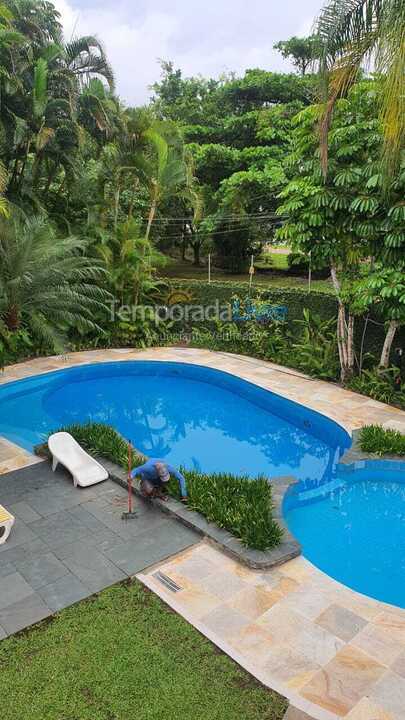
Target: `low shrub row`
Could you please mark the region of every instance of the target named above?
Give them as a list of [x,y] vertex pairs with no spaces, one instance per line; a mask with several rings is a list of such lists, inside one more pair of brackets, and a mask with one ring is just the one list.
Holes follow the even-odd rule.
[[[188,508],[199,512],[209,521],[228,531],[241,540],[246,547],[263,551],[276,547],[282,539],[282,530],[273,517],[272,490],[270,483],[263,476],[256,479],[223,473],[208,474],[184,470],[187,483],[188,499]],[[84,447],[92,453],[105,457],[119,465],[126,470],[128,465],[128,444],[114,428],[100,423],[76,424],[60,429],[69,433]],[[179,497],[178,481],[171,479],[168,490],[172,496]],[[136,451],[133,454],[133,467],[140,466],[146,458]]]
[[361,429],[359,437],[360,448],[365,452],[381,455],[394,455],[405,456],[405,435],[395,430],[385,429],[378,425],[370,425]]

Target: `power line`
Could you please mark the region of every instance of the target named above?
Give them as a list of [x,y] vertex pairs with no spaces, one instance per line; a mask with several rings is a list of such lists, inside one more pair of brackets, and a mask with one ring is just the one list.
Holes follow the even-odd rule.
[[[282,218],[275,213],[253,213],[255,214],[237,215],[237,214],[225,216],[219,216],[216,218],[217,222],[244,222],[248,220],[282,220]],[[155,218],[152,224],[166,224],[184,222],[193,223],[193,218],[189,216],[188,217],[178,218],[163,217]]]

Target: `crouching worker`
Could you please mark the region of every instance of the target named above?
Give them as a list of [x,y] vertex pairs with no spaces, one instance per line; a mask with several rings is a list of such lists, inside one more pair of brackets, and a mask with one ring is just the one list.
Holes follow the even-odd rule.
[[154,459],[149,459],[146,463],[134,469],[131,477],[140,479],[140,489],[143,495],[148,498],[165,498],[165,492],[164,492],[171,475],[175,477],[178,481],[182,500],[184,503],[187,499],[186,481],[183,475],[173,467],[162,460]]

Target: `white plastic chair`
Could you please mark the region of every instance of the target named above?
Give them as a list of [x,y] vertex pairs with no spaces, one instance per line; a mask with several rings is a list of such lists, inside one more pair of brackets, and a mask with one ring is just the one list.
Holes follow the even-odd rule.
[[69,433],[65,432],[59,432],[50,436],[48,440],[48,447],[53,457],[52,468],[55,471],[59,463],[66,467],[73,476],[73,483],[76,488],[77,486],[86,487],[103,481],[108,478],[108,473],[102,465],[89,455]]
[[15,519],[7,509],[0,505],[0,545],[5,543],[11,531],[11,529],[15,521]]

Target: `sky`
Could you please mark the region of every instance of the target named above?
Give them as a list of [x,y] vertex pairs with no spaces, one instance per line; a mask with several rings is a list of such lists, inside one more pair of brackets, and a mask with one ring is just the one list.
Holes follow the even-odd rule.
[[274,71],[289,72],[292,66],[272,48],[274,43],[294,35],[303,36],[310,34],[313,23],[323,4],[323,0],[52,0],[61,14],[66,39],[80,35],[95,35],[103,42],[115,73],[118,94],[126,104],[137,105],[147,102],[152,93],[147,87],[159,79],[160,71],[158,63],[159,58],[173,61],[186,77],[200,74],[207,77],[217,77],[222,73],[232,71],[242,74],[248,68],[258,67]]

